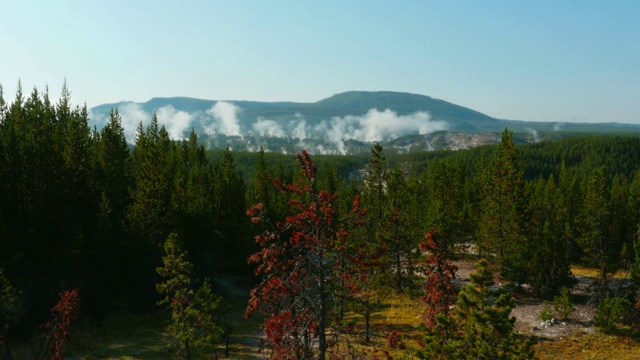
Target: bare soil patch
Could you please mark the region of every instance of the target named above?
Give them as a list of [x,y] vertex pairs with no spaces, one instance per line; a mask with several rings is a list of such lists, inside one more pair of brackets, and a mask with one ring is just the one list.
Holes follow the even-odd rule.
[[[516,295],[516,307],[510,314],[516,318],[515,330],[524,335],[534,337],[538,340],[545,341],[560,339],[582,334],[590,334],[595,332],[593,321],[596,311],[595,306],[589,303],[592,290],[596,283],[595,279],[585,276],[576,276],[578,283],[572,290],[576,310],[565,319],[555,319],[550,323],[544,323],[539,317],[544,305],[544,301],[526,292]],[[455,283],[458,289],[468,283],[470,274],[475,271],[474,260],[460,260],[453,263],[458,267]],[[499,288],[508,285],[496,275],[495,280],[495,287]],[[553,304],[549,305],[553,310]]]

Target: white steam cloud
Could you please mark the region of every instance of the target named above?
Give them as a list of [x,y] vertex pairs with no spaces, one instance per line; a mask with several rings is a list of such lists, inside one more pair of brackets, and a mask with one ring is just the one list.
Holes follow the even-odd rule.
[[[191,113],[179,110],[170,105],[159,108],[156,112],[159,124],[164,126],[172,139],[179,140],[186,138],[191,128],[202,131],[208,136],[208,145],[225,146],[227,141],[217,135],[242,137],[248,149],[258,149],[264,142],[258,138],[291,138],[298,143],[294,147],[307,148],[313,152],[325,154],[347,154],[349,150],[349,141],[370,142],[383,141],[409,134],[426,134],[449,129],[449,123],[432,120],[427,112],[420,112],[404,115],[400,115],[389,109],[382,111],[373,108],[363,115],[349,115],[342,117],[335,117],[311,123],[301,114],[297,113],[289,121],[258,118],[249,124],[240,124],[239,117],[243,109],[232,103],[218,100],[210,109]],[[130,143],[134,143],[137,128],[140,123],[145,127],[151,122],[152,114],[144,110],[142,105],[134,103],[121,104],[119,108],[126,139]],[[92,114],[92,124],[100,128],[105,125],[108,119],[105,114]]]
[[447,122],[430,121],[429,113],[423,112],[418,112],[411,114],[398,116],[395,112],[388,109],[381,112],[376,109],[370,109],[365,116],[348,116],[343,119],[350,123],[359,123],[360,128],[353,133],[355,139],[367,142],[381,141],[410,133],[415,133],[424,134],[447,129]]
[[306,129],[306,121],[304,120],[300,120],[295,127],[292,132],[293,137],[297,138],[303,141],[307,138]]
[[118,110],[122,120],[122,125],[127,142],[131,143],[135,143],[136,131],[138,126],[141,122],[146,127],[151,121],[151,115],[144,110],[141,105],[134,103],[126,103],[119,107]]
[[183,111],[178,111],[172,106],[170,105],[159,108],[156,113],[159,125],[164,125],[171,139],[178,140],[184,139],[189,135],[185,133],[190,130],[192,122],[195,116]]
[[[365,142],[373,142],[386,140],[404,135],[418,133],[422,135],[448,129],[449,124],[442,121],[431,121],[428,112],[418,112],[407,115],[400,115],[389,109],[382,111],[371,109],[365,115],[357,116],[350,115],[343,117],[335,117],[330,121],[323,121],[314,127],[312,132],[317,136],[323,134],[325,140],[334,145],[338,154],[347,154],[345,140],[355,140]],[[321,153],[331,153],[323,147],[316,150]]]
[[286,136],[284,131],[275,121],[266,119],[258,118],[258,120],[253,124],[253,128],[257,134],[261,137],[279,137],[281,138]]
[[[217,132],[223,134],[230,136],[241,136],[239,122],[237,116],[241,110],[239,107],[231,103],[222,101],[218,101],[211,109],[207,110],[207,114],[211,115],[217,122]],[[210,127],[210,131],[215,131],[215,129]]]
[[524,129],[532,136],[534,142],[536,143],[540,141],[540,139],[538,133],[535,129],[528,128]]

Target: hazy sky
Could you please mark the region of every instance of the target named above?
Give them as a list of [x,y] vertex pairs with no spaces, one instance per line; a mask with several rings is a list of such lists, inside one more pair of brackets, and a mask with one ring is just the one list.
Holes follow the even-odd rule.
[[181,96],[223,100],[297,101],[313,102],[347,90],[389,90],[423,94],[459,104],[499,118],[525,120],[623,122],[640,123],[640,1],[562,1],[371,1],[124,1],[55,1],[3,0],[0,6],[0,80],[7,100],[12,100],[20,78],[25,92],[48,85],[53,98],[58,98],[63,78],[67,79],[75,103],[91,106],[125,100],[144,102],[152,97]]

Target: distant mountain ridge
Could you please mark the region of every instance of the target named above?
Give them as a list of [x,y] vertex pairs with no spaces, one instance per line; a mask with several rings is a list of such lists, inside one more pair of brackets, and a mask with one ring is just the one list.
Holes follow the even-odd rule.
[[[347,143],[379,141],[385,142],[408,136],[420,135],[423,139],[412,145],[407,145],[409,149],[431,149],[432,145],[422,145],[436,132],[445,131],[449,134],[458,134],[456,144],[460,141],[460,133],[474,136],[473,146],[483,142],[477,138],[495,139],[485,134],[499,133],[506,127],[517,133],[531,134],[522,141],[537,141],[545,133],[573,132],[586,133],[640,133],[640,125],[609,123],[595,124],[522,121],[498,119],[474,110],[442,100],[423,95],[388,91],[347,91],[312,103],[292,102],[265,102],[241,100],[211,100],[182,97],[155,98],[143,103],[125,102],[99,105],[90,110],[96,126],[104,125],[108,112],[113,108],[119,108],[123,117],[127,116],[127,109],[133,108],[150,117],[152,113],[158,111],[159,121],[167,127],[172,127],[174,137],[180,138],[193,128],[208,147],[217,147],[230,142],[229,138],[240,137],[235,142],[238,147],[244,145],[247,150],[255,149],[256,144],[265,145],[284,142],[288,144],[297,141],[300,146],[313,146],[324,151],[328,148],[322,144],[335,145],[338,153],[343,153]],[[441,133],[438,138],[438,148],[454,148]],[[273,151],[285,151],[280,148]],[[122,123],[132,122],[128,119]]]
[[[372,92],[366,91],[348,91],[312,103],[292,102],[264,102],[241,100],[211,100],[183,97],[155,97],[145,103],[138,103],[145,111],[152,112],[165,106],[171,106],[180,111],[192,112],[205,111],[220,101],[232,103],[240,107],[243,111],[242,118],[261,117],[275,117],[294,116],[301,113],[311,121],[318,121],[328,118],[364,114],[372,109],[384,110],[389,109],[401,115],[405,115],[421,111],[429,113],[432,119],[443,120],[471,131],[475,126],[468,126],[472,123],[498,120],[483,113],[428,96],[401,92],[381,91]],[[91,111],[107,113],[111,108],[119,107],[132,102],[125,102],[105,104],[94,107]]]

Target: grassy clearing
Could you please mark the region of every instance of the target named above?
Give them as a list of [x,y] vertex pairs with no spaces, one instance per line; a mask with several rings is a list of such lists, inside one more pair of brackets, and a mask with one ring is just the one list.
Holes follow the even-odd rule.
[[412,298],[402,295],[392,295],[385,303],[381,310],[373,314],[372,323],[376,329],[380,329],[386,332],[393,330],[398,331],[402,336],[404,340],[408,345],[414,343],[416,344],[421,339],[422,333],[419,327],[422,322],[423,312],[424,306],[421,300],[416,298]]
[[[582,360],[608,359],[631,360],[640,359],[640,342],[636,339],[625,336],[610,335],[599,333],[585,334],[569,338],[560,338],[556,341],[544,341],[535,345],[538,359],[559,359]],[[386,349],[386,344],[380,336],[372,347],[378,346],[379,348],[388,350],[395,359],[414,359],[413,355],[419,347],[419,341],[423,335],[419,325],[422,321],[422,312],[423,306],[420,300],[402,296],[393,296],[387,301],[382,309],[374,314],[373,322],[380,335],[387,331],[395,329],[401,334],[404,342],[408,348],[404,350],[396,350]]]
[[[75,329],[65,355],[69,359],[116,359],[120,360],[149,359],[167,359],[172,358],[173,352],[168,349],[163,339],[163,330],[169,319],[169,312],[159,311],[143,315],[117,314],[111,316],[101,325],[81,323]],[[232,335],[233,341],[228,359],[251,360],[262,358],[258,351],[260,347],[259,330],[262,318],[257,317],[247,320],[243,317],[247,299],[235,298],[229,300],[230,307],[229,320],[234,330]],[[224,347],[221,345],[215,348],[192,349],[193,359],[215,359],[214,351],[218,353],[218,358],[224,359]]]
[[[123,314],[114,314],[98,325],[84,321],[74,326],[70,336],[71,341],[65,343],[65,359],[161,359],[169,357],[167,350],[163,345],[162,330],[168,317],[166,313],[157,312],[152,314],[141,315]],[[25,342],[14,348],[14,359],[29,359],[34,357],[40,345],[41,337],[32,341]]]
[[554,342],[544,342],[536,345],[537,355],[538,359],[560,359],[583,360],[608,359],[625,360],[635,360],[640,359],[640,342],[628,337],[609,335],[599,333],[595,334],[586,334],[566,339],[562,339]]
[[[576,276],[581,276],[588,277],[596,279],[600,277],[600,270],[595,268],[591,268],[578,265],[572,265],[571,270],[572,274]],[[629,271],[625,270],[619,270],[609,277],[617,279],[629,279],[630,275]]]
[[372,319],[373,326],[381,331],[383,335],[394,330],[399,334],[403,342],[406,346],[406,349],[389,349],[385,340],[380,338],[380,347],[388,351],[395,358],[408,359],[412,359],[412,356],[419,347],[419,341],[422,340],[423,333],[419,326],[423,321],[423,312],[424,306],[421,300],[402,295],[393,295],[385,302],[385,306],[379,311],[375,313]]
[[118,314],[112,315],[100,326],[94,324],[82,323],[71,336],[71,341],[65,357],[71,359],[150,359],[167,358],[168,352],[163,343],[162,329],[169,317],[167,313],[159,312],[145,315]]

